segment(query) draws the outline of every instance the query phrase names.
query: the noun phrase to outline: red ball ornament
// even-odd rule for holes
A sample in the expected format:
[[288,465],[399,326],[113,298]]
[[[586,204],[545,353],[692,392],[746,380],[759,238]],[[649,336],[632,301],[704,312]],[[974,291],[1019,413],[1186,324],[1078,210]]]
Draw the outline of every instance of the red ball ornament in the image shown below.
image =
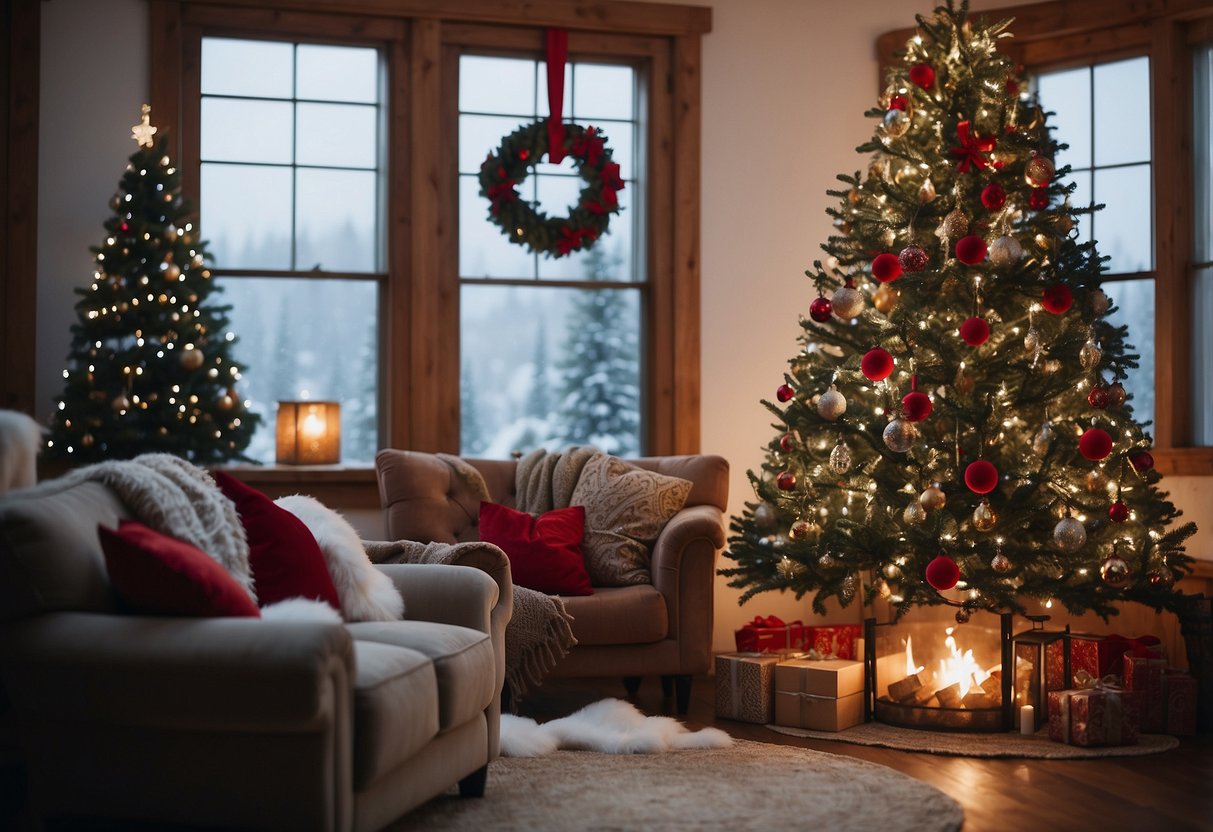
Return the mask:
[[1040,305],[1047,311],[1053,314],[1063,314],[1070,309],[1073,303],[1073,296],[1071,290],[1063,284],[1054,284],[1044,289]]
[[886,252],[879,255],[872,261],[872,275],[878,282],[885,283],[895,281],[902,274],[902,266],[898,256]]
[[1087,460],[1096,461],[1104,459],[1110,454],[1113,444],[1111,436],[1105,431],[1099,428],[1090,428],[1079,438],[1079,451]]
[[1152,455],[1147,451],[1143,450],[1134,453],[1129,457],[1129,461],[1136,472],[1143,473],[1153,468],[1155,463]]
[[990,210],[998,210],[1005,204],[1006,198],[1005,190],[997,183],[991,183],[985,187],[981,193],[981,200],[984,206]]
[[865,354],[861,362],[861,371],[870,380],[876,382],[887,378],[893,370],[894,362],[890,353],[881,347],[874,347]]
[[830,300],[824,297],[818,297],[811,303],[809,311],[810,317],[815,321],[821,323],[827,322],[832,316],[832,304]]
[[777,477],[776,484],[781,490],[788,491],[793,490],[796,486],[796,475],[790,471],[782,471]]
[[902,268],[906,273],[918,273],[924,271],[928,264],[929,260],[929,256],[926,251],[917,246],[908,246],[899,253],[898,260]]
[[779,443],[781,450],[785,452],[791,452],[795,445],[795,436],[791,433],[786,433],[780,438]]
[[995,466],[987,460],[978,459],[968,465],[965,470],[964,479],[967,486],[976,494],[989,494],[998,485],[999,474]]
[[971,346],[978,346],[985,343],[989,339],[990,333],[990,328],[986,320],[981,317],[975,316],[968,319],[961,325],[959,330],[962,338],[965,342]]
[[933,409],[933,405],[928,395],[918,391],[912,391],[902,398],[902,419],[908,422],[919,422],[929,417]]
[[1119,523],[1125,522],[1129,516],[1129,508],[1123,501],[1119,499],[1109,507],[1109,517],[1112,522]]
[[949,557],[941,554],[933,559],[926,567],[925,576],[927,583],[935,589],[941,591],[951,589],[958,583],[960,576],[960,569],[956,562]]
[[777,389],[776,393],[777,399],[781,402],[788,402],[794,397],[795,391],[789,384],[782,384]]
[[1043,210],[1049,206],[1049,197],[1046,188],[1034,188],[1031,192],[1029,198],[1029,207],[1034,210],[1039,211]]
[[927,90],[931,89],[934,85],[936,74],[934,69],[928,63],[919,63],[911,67],[908,74],[911,82],[920,87]]
[[526,161],[529,157],[529,150],[526,148],[521,148],[518,153],[518,158],[522,161]]
[[1087,398],[1089,404],[1093,407],[1099,409],[1103,409],[1107,407],[1110,402],[1110,395],[1107,388],[1099,385],[1093,386]]
[[987,245],[982,237],[975,235],[968,235],[960,239],[956,245],[956,258],[968,265],[976,265],[985,259],[987,252]]
[[907,96],[900,93],[898,93],[891,96],[888,105],[888,109],[894,109],[903,111],[907,111],[909,108],[909,100]]

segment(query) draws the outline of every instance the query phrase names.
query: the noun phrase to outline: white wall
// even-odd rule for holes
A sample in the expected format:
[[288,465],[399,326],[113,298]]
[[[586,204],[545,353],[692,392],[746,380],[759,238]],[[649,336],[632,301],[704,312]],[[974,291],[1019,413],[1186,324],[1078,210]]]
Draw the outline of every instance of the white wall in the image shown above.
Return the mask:
[[[772,421],[758,401],[772,394],[797,346],[798,320],[812,296],[804,270],[822,255],[819,247],[830,232],[825,191],[835,186],[835,174],[863,169],[867,161],[853,150],[870,136],[873,124],[861,114],[874,102],[878,89],[874,44],[881,32],[913,25],[915,11],[930,11],[934,0],[915,4],[890,0],[850,0],[844,5],[820,0],[698,0],[714,9],[713,31],[704,39],[702,252],[703,272],[703,450],[724,455],[732,465],[730,513],[739,513],[752,494],[744,472],[761,464]],[[38,392],[41,418],[46,416],[59,387],[72,319],[73,287],[87,285],[92,261],[87,247],[96,244],[126,157],[135,149],[128,136],[147,93],[146,6],[144,0],[57,0],[43,5],[42,106],[39,213]],[[756,614],[808,618],[808,598],[798,602],[789,595],[766,594],[739,609],[736,592],[719,579],[716,594],[716,650],[729,649],[733,630]],[[1189,551],[1213,560],[1213,478],[1176,477],[1166,480],[1177,504],[1205,527]],[[976,0],[975,10],[1008,4]],[[834,620],[857,615],[853,610],[833,613]]]

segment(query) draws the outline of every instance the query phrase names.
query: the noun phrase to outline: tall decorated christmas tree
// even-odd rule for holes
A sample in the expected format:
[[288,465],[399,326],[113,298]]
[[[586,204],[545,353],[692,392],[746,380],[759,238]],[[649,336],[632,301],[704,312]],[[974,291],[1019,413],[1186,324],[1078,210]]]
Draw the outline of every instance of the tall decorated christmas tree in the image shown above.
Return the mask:
[[91,286],[79,289],[64,388],[53,417],[47,455],[78,462],[128,458],[149,451],[168,452],[204,465],[242,457],[260,417],[246,410],[237,389],[243,367],[231,355],[236,336],[226,329],[228,307],[207,302],[216,287],[206,263],[209,256],[180,192],[179,173],[171,162],[164,137],[157,139],[145,104],[141,123],[131,129],[137,145],[110,206],[114,214],[105,222],[106,240],[93,250],[95,263]]
[[1043,113],[995,46],[1010,25],[969,20],[966,5],[950,3],[919,23],[871,117],[877,121],[872,139],[857,149],[870,159],[866,174],[844,175],[832,215],[838,232],[822,246],[828,257],[807,273],[815,289],[796,352],[768,407],[776,430],[760,472],[749,472],[757,497],[732,524],[730,586],[746,589],[741,600],[771,589],[814,592],[813,608],[824,613],[826,599],[887,598],[900,616],[913,606],[951,604],[962,623],[977,609],[1024,612],[1029,598],[1108,616],[1126,599],[1161,608],[1175,606],[1174,580],[1190,567],[1182,545],[1195,526],[1171,526],[1179,513],[1160,490],[1147,436],[1121,383],[1138,367],[1125,330],[1107,321],[1113,303],[1100,287],[1102,263],[1094,242],[1080,243],[1075,229],[1085,211],[1070,208],[1066,168],[1054,170],[1055,143]]

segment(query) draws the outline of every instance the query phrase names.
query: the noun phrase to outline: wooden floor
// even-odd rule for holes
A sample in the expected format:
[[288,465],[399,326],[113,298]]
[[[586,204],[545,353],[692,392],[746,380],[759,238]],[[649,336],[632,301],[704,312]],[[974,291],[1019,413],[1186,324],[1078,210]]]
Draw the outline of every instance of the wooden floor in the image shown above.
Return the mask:
[[[787,736],[761,726],[714,717],[714,686],[711,677],[695,679],[689,713],[681,719],[691,728],[715,726],[740,739],[803,747],[880,763],[939,788],[965,807],[965,832],[1028,830],[1035,832],[1046,830],[1167,830],[1213,830],[1213,736],[1181,739],[1180,748],[1157,755],[1090,760],[986,759],[923,754]],[[569,714],[583,706],[606,697],[627,698],[620,680],[551,680],[525,696],[519,704],[519,714],[543,721]],[[676,716],[673,700],[663,699],[659,679],[645,679],[634,702],[644,713]]]

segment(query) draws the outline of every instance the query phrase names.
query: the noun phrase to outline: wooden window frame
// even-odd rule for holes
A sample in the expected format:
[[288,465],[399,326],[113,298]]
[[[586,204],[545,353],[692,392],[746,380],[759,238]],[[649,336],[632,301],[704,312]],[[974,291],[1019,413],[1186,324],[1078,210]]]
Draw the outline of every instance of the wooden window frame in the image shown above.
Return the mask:
[[[1213,35],[1213,8],[1207,0],[1166,0],[1144,3],[1133,0],[1058,0],[975,12],[972,17],[996,21],[1012,18],[1011,37],[998,46],[1022,68],[1060,69],[1144,55],[1150,59],[1155,268],[1155,381],[1154,456],[1158,469],[1166,475],[1213,475],[1213,447],[1193,447],[1191,418],[1192,326],[1189,301],[1194,270],[1192,261],[1194,213],[1192,181],[1192,47]],[[876,40],[881,79],[895,62],[893,56],[916,31],[910,28],[885,33]]]
[[158,121],[183,143],[174,149],[181,161],[185,195],[198,202],[198,137],[182,130],[184,108],[199,99],[199,89],[185,89],[181,79],[197,76],[197,55],[187,48],[198,27],[232,36],[264,36],[266,31],[344,43],[380,40],[389,51],[388,269],[381,306],[383,324],[381,373],[388,381],[381,397],[384,446],[456,453],[460,451],[459,405],[457,185],[456,150],[443,128],[458,116],[452,57],[463,46],[487,44],[541,54],[545,27],[568,28],[570,59],[609,52],[649,60],[661,101],[652,102],[647,139],[671,160],[648,189],[649,274],[652,284],[644,326],[648,377],[645,454],[697,453],[700,446],[700,192],[701,36],[711,29],[711,9],[646,3],[595,2],[590,16],[580,4],[520,4],[481,0],[150,0],[151,102]]

